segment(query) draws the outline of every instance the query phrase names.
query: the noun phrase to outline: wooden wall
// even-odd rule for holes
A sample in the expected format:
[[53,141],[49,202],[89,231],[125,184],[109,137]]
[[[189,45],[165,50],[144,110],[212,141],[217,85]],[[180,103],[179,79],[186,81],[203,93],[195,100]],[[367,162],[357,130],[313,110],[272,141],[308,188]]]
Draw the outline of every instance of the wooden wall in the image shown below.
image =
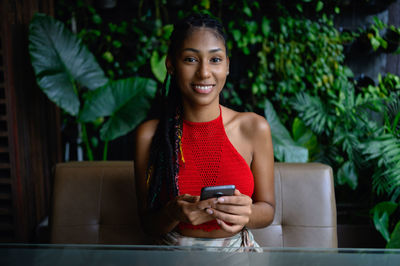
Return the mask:
[[28,53],[28,25],[34,13],[39,12],[53,14],[53,0],[1,0],[0,5],[0,142],[0,242],[32,242],[35,238],[35,229],[38,223],[48,214],[51,183],[51,170],[55,163],[61,161],[60,150],[60,131],[59,110],[46,97],[37,86],[35,80]]
[[[396,54],[391,54],[387,56],[386,72],[389,72],[393,74],[400,75],[400,55]],[[396,2],[392,4],[389,8],[389,15],[388,24],[394,25],[398,27],[400,27],[400,1],[398,0]]]

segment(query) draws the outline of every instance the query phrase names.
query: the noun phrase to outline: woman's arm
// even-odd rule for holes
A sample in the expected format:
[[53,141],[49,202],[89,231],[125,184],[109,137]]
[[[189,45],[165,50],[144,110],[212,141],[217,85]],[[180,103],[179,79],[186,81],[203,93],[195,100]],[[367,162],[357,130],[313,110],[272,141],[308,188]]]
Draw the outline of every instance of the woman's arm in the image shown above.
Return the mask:
[[150,120],[139,126],[136,132],[135,141],[136,144],[134,157],[135,165],[135,175],[137,199],[139,214],[142,226],[145,232],[150,235],[161,235],[171,231],[182,221],[197,225],[209,221],[213,219],[210,215],[205,212],[206,208],[210,207],[212,203],[212,198],[211,200],[199,202],[199,196],[181,195],[168,202],[165,207],[158,211],[150,211],[147,207],[147,192],[148,190],[146,178],[146,173],[150,152],[151,142],[157,127],[158,121],[156,120]]
[[253,228],[261,228],[267,226],[272,223],[275,211],[274,174],[274,158],[272,140],[270,127],[267,121],[262,117],[258,117],[257,122],[255,125],[255,134],[253,138],[253,158],[251,168],[254,177],[255,185],[255,190],[253,196],[252,214],[246,227]]
[[[252,113],[246,120],[245,129],[243,135],[244,140],[248,140],[251,146],[252,154],[251,168],[254,178],[255,189],[252,199],[246,195],[242,194],[236,190],[234,196],[228,197],[222,197],[218,199],[218,203],[215,210],[213,209],[213,215],[224,230],[234,233],[239,231],[245,226],[249,228],[259,228],[264,227],[272,223],[274,216],[275,205],[274,188],[274,160],[271,133],[269,125],[265,119]],[[226,222],[233,224],[229,226]]]

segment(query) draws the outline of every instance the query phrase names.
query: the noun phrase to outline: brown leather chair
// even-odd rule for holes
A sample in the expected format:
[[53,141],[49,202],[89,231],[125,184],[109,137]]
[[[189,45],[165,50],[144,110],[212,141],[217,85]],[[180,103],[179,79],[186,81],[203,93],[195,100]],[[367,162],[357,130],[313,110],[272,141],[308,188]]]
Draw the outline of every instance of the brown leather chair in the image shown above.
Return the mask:
[[[56,165],[50,224],[51,243],[115,244],[149,244],[149,240],[142,231],[138,219],[133,166],[133,162],[127,161],[107,161],[105,162],[77,162],[61,163]],[[261,246],[274,247],[316,247],[337,248],[336,208],[331,167],[317,163],[298,164],[284,163],[275,163],[275,185],[276,209],[274,221],[271,225],[265,228],[252,230],[256,240]]]

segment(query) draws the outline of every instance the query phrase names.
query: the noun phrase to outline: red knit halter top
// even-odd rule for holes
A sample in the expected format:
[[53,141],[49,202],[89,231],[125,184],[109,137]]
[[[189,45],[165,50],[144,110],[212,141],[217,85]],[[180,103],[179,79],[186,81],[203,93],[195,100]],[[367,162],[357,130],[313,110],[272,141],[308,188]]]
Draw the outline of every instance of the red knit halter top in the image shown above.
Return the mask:
[[[181,142],[183,157],[180,153],[178,184],[180,194],[200,195],[201,188],[205,186],[213,186],[234,184],[241,193],[251,197],[254,190],[254,181],[252,173],[247,163],[230,142],[226,134],[223,123],[221,113],[218,118],[208,122],[195,122],[183,121],[182,136]],[[220,229],[220,227],[215,220],[196,226],[183,222],[178,225],[179,229],[201,229],[205,231],[210,231]]]

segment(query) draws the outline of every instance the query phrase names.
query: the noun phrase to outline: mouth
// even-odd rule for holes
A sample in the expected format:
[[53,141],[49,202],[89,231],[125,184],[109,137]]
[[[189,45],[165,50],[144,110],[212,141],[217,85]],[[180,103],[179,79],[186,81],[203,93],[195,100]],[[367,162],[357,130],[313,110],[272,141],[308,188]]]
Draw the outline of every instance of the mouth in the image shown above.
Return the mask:
[[192,88],[197,92],[203,94],[205,94],[210,93],[215,85],[216,84],[206,84],[202,85],[198,84],[191,84]]

